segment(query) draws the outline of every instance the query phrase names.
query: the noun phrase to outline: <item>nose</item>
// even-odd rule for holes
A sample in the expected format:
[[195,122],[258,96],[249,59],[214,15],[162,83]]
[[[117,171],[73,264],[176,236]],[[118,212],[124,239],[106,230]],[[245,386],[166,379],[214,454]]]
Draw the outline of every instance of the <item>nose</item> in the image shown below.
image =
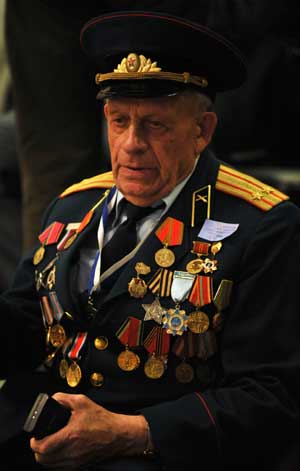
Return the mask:
[[126,133],[127,133],[126,138],[124,144],[124,150],[129,153],[142,153],[146,151],[147,149],[147,143],[141,127],[135,124],[132,124],[127,128]]

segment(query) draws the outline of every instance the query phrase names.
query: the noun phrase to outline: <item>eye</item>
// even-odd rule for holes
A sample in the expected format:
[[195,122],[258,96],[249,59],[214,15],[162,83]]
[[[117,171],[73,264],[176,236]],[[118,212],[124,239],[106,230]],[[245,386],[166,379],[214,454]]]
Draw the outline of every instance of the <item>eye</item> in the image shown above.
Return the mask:
[[126,128],[127,124],[128,121],[126,117],[122,115],[114,115],[109,121],[110,126],[114,129],[117,130],[121,130],[125,128]]
[[158,120],[152,119],[146,121],[145,126],[148,130],[154,132],[163,133],[167,131],[168,129],[168,127],[162,122]]

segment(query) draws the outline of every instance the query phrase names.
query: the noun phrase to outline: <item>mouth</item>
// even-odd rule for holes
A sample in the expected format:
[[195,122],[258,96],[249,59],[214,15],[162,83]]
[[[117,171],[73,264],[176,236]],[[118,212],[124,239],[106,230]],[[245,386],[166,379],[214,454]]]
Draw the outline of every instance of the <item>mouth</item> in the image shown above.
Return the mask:
[[121,174],[129,178],[142,178],[149,177],[152,173],[153,175],[154,170],[153,168],[145,167],[122,166],[120,169]]

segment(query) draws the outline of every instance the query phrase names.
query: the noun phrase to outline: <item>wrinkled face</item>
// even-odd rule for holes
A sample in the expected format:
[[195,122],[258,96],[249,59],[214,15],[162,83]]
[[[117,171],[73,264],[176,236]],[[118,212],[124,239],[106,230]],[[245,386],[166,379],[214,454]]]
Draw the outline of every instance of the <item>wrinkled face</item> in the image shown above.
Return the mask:
[[108,129],[108,139],[110,150],[113,175],[117,186],[128,200],[137,205],[146,206],[169,194],[192,170],[197,156],[201,149],[200,140],[201,130],[194,103],[190,96],[176,96],[164,98],[147,99],[119,98],[109,99],[104,108]]

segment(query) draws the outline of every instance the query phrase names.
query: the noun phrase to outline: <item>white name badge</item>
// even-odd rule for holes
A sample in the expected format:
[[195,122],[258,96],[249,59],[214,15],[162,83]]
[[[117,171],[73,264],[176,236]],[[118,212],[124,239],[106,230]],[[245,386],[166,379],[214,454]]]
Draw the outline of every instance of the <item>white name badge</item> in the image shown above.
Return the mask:
[[206,219],[198,235],[198,237],[205,239],[209,241],[218,241],[222,240],[231,235],[239,228],[239,224],[226,223],[225,222],[217,221],[210,219]]

